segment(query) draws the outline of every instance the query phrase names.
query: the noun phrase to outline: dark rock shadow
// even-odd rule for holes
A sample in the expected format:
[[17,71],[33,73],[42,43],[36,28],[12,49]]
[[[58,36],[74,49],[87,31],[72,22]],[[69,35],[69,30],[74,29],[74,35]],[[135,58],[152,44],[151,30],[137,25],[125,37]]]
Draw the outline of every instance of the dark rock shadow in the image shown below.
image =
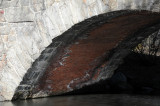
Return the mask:
[[114,74],[110,79],[104,80],[99,81],[99,82],[89,86],[86,86],[80,89],[64,94],[65,95],[90,94],[115,94],[120,93],[131,94],[135,94],[154,95],[160,95],[160,57],[158,56],[156,56],[141,54],[133,52],[132,51],[129,55],[124,58],[124,63],[120,65],[118,69],[116,70]]

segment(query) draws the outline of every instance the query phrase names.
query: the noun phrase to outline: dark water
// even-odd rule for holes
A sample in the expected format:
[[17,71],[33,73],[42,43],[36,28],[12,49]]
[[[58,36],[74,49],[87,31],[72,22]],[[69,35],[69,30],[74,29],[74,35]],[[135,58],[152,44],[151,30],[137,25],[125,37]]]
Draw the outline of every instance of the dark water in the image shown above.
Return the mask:
[[46,98],[37,99],[23,100],[11,102],[0,102],[0,106],[160,106],[160,96],[144,96],[136,95],[118,94],[97,94],[95,95],[85,95],[67,96],[62,96]]

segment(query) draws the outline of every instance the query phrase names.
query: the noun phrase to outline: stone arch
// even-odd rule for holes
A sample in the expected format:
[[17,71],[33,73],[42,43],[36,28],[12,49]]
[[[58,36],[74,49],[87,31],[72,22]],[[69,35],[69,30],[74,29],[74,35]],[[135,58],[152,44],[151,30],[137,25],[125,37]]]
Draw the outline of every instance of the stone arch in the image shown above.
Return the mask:
[[[93,84],[97,82],[111,77],[114,72],[122,62],[124,57],[128,55],[133,48],[144,39],[159,29],[160,23],[159,19],[160,15],[159,14],[146,11],[133,11],[125,10],[123,11],[117,11],[99,15],[85,20],[75,25],[67,31],[60,36],[52,40],[52,42],[42,53],[38,59],[34,62],[32,66],[27,72],[24,77],[15,94],[13,99],[21,98],[21,99],[50,96],[57,95],[65,93],[82,88],[82,87]],[[129,29],[124,29],[118,31],[120,27]],[[115,29],[118,33],[113,34]],[[88,48],[88,52],[84,51]],[[79,49],[85,49],[83,50],[77,50]],[[126,20],[128,22],[123,22]]]
[[[112,11],[119,10],[128,9],[147,10],[159,12],[159,4],[158,0],[146,0],[140,4],[137,0],[107,0],[84,0],[80,1],[70,0],[32,0],[28,1],[22,0],[12,0],[8,1],[2,0],[0,2],[0,38],[0,49],[1,51],[0,56],[1,60],[0,61],[0,71],[1,69],[0,76],[1,76],[0,81],[0,89],[1,87],[0,96],[0,101],[7,100],[11,100],[17,87],[20,83],[27,72],[34,62],[40,55],[45,52],[41,52],[52,43],[52,39],[60,35],[67,30],[72,26],[84,20],[96,15]],[[54,45],[60,45],[58,43]],[[141,4],[147,5],[145,6]],[[110,4],[107,3],[110,2]]]

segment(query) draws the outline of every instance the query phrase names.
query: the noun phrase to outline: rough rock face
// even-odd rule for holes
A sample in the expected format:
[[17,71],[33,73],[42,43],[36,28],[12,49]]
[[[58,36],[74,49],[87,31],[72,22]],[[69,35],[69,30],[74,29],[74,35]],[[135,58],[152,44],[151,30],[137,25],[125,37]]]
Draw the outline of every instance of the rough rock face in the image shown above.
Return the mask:
[[[16,89],[22,80],[25,74],[31,66],[35,60],[39,57],[41,53],[52,41],[52,39],[60,35],[67,30],[72,26],[77,23],[92,16],[111,11],[125,9],[137,9],[142,10],[142,9],[154,11],[159,12],[159,0],[131,0],[133,1],[127,0],[27,0],[0,0],[0,59],[0,101],[7,100],[11,100],[13,96]],[[60,44],[56,42],[55,47]],[[50,49],[47,50],[50,51]]]
[[160,56],[160,47],[159,49],[160,43],[160,30],[158,31],[157,31],[149,36],[149,37],[145,39],[139,44],[134,48],[134,52],[142,54],[150,55],[155,56]]
[[52,44],[44,50],[42,55],[34,62],[32,66],[24,77],[23,81],[21,83],[17,89],[13,99],[21,98],[22,99],[48,96],[57,95],[65,93],[82,88],[82,87],[90,85],[95,83],[103,79],[106,79],[111,77],[115,70],[122,62],[124,57],[129,54],[132,49],[145,38],[160,28],[160,20],[159,22],[160,14],[143,11],[141,12],[132,11],[119,11],[97,16],[84,21],[76,25],[72,28],[67,31],[59,37],[53,40]]

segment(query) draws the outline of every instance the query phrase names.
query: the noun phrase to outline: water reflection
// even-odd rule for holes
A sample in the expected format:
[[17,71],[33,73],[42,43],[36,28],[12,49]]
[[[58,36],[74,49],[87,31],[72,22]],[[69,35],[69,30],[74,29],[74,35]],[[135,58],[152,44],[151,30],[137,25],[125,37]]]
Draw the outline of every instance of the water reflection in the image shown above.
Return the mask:
[[23,100],[11,102],[0,102],[0,106],[121,106],[119,105],[124,106],[160,106],[160,97],[158,96],[140,96],[136,95],[136,96],[124,94],[98,94],[96,95],[85,95],[67,96],[61,96],[57,97],[43,98],[37,99]]

